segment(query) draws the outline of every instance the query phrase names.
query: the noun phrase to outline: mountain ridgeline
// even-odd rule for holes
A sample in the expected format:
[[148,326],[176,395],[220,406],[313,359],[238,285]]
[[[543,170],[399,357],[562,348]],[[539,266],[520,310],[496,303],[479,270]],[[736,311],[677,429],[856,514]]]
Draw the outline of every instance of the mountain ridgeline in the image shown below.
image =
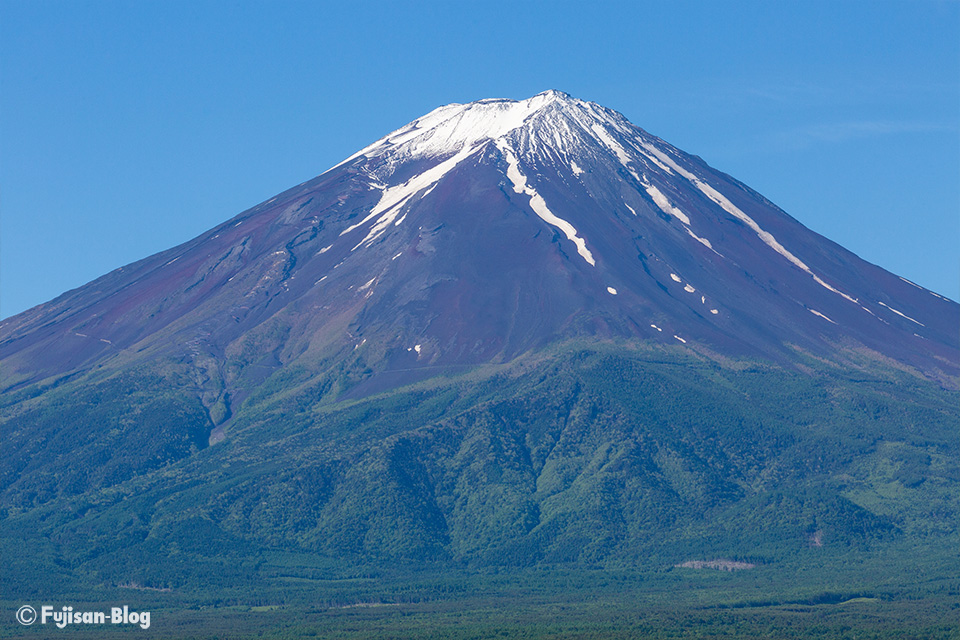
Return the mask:
[[[376,567],[492,568],[599,567],[662,571],[688,561],[737,560],[728,566],[823,568],[864,589],[881,589],[906,562],[943,567],[957,542],[960,444],[957,440],[960,305],[863,260],[805,227],[743,184],[631,124],[618,112],[550,90],[523,101],[491,100],[443,106],[370,145],[331,169],[184,244],[115,271],[0,323],[4,457],[0,464],[0,530],[11,566],[0,581],[8,596],[46,579],[45,590],[135,584],[174,591],[346,575]],[[927,584],[946,585],[952,569],[932,570]]]

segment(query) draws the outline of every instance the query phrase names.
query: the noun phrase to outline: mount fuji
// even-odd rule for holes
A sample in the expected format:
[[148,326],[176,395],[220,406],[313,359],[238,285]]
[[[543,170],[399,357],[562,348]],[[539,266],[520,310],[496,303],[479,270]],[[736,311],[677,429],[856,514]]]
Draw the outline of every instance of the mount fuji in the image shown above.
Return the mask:
[[113,362],[175,355],[197,362],[221,359],[253,330],[267,323],[282,324],[285,336],[259,364],[266,373],[317,350],[340,357],[358,349],[368,352],[378,374],[395,374],[387,384],[410,381],[443,367],[506,361],[556,340],[577,336],[633,338],[707,353],[761,357],[784,363],[802,351],[834,359],[848,350],[869,350],[941,381],[957,376],[958,304],[870,264],[810,231],[751,189],[629,123],[620,113],[549,90],[524,101],[492,100],[444,106],[384,137],[318,177],[237,216],[192,241],[123,268],[2,323],[2,352],[8,379],[20,384]]
[[[957,465],[955,392],[960,365],[960,305],[866,261],[808,229],[750,188],[637,127],[617,112],[554,90],[521,101],[494,99],[440,107],[357,152],[336,166],[181,245],[122,268],[0,323],[4,457],[0,469],[4,539],[25,547],[4,583],[8,591],[43,574],[81,591],[84,584],[142,584],[157,589],[189,589],[200,573],[251,584],[270,575],[268,556],[280,549],[325,559],[339,568],[389,559],[460,567],[619,563],[650,567],[734,557],[770,567],[789,560],[822,566],[824,554],[861,550],[867,567],[880,549],[949,549],[956,543]],[[163,561],[177,552],[190,563]]]

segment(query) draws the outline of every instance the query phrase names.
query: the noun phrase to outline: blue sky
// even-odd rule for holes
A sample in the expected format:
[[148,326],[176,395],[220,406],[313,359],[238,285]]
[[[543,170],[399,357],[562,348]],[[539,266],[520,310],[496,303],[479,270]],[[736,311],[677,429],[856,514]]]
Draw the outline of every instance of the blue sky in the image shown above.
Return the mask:
[[314,2],[114,1],[60,2],[0,0],[0,316],[8,317],[120,266],[195,237],[214,225],[330,167],[368,143],[442,104],[492,97],[525,98],[551,87],[619,110],[633,122],[750,185],[809,227],[873,262],[956,300],[960,296],[960,0],[758,2]]

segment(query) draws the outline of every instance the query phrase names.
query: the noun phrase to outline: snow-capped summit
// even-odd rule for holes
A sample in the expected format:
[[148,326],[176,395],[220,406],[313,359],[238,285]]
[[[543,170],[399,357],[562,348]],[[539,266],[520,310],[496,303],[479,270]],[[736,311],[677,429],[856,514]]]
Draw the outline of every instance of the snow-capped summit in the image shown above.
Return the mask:
[[438,156],[458,153],[466,149],[474,149],[479,143],[500,138],[523,126],[531,116],[546,109],[551,105],[558,105],[557,111],[567,111],[583,103],[560,91],[548,90],[525,100],[487,99],[465,104],[456,103],[442,106],[373,143],[344,161],[348,162],[359,156],[371,158],[397,154],[398,159],[413,159],[428,156]]
[[[361,244],[368,245],[382,235],[391,223],[396,223],[405,203],[417,194],[430,189],[448,173],[493,144],[507,160],[509,167],[506,173],[516,191],[531,196],[531,206],[541,218],[561,230],[577,247],[578,252],[589,264],[595,264],[593,257],[571,225],[551,213],[519,168],[520,157],[528,164],[537,159],[548,161],[557,153],[574,172],[582,172],[575,158],[584,164],[597,145],[604,145],[625,163],[629,160],[626,151],[614,141],[614,136],[650,138],[615,112],[551,89],[522,101],[502,99],[488,99],[466,104],[452,104],[437,109],[390,134],[350,157],[335,168],[360,158],[365,160],[372,186],[382,190],[382,197],[365,218],[342,232],[342,235],[373,221]],[[401,180],[394,180],[392,175],[412,162],[432,159],[441,161],[410,177],[400,170]]]
[[349,353],[367,362],[371,370],[398,382],[453,366],[504,360],[566,338],[617,337],[706,353],[790,360],[801,352],[835,360],[850,352],[880,354],[943,381],[957,374],[959,305],[870,264],[811,231],[741,183],[637,127],[615,111],[552,89],[524,100],[491,99],[443,106],[378,140],[311,181],[287,191],[187,243],[124,268],[9,320],[0,330],[0,354],[9,370],[25,381],[113,358],[170,355],[206,363],[263,341],[262,335],[281,336],[258,366],[278,368],[293,361]]

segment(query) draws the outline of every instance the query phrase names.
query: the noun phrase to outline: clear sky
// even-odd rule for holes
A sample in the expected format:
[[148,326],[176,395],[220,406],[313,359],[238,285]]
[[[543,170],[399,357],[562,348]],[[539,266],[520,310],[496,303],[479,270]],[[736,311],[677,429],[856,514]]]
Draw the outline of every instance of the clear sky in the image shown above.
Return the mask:
[[573,2],[408,2],[176,1],[0,1],[0,317],[8,317],[132,261],[186,241],[226,219],[320,173],[374,140],[442,104],[494,97],[523,99],[550,87],[617,109],[639,126],[753,187],[809,227],[871,261],[956,300],[960,292],[960,1],[916,0]]

